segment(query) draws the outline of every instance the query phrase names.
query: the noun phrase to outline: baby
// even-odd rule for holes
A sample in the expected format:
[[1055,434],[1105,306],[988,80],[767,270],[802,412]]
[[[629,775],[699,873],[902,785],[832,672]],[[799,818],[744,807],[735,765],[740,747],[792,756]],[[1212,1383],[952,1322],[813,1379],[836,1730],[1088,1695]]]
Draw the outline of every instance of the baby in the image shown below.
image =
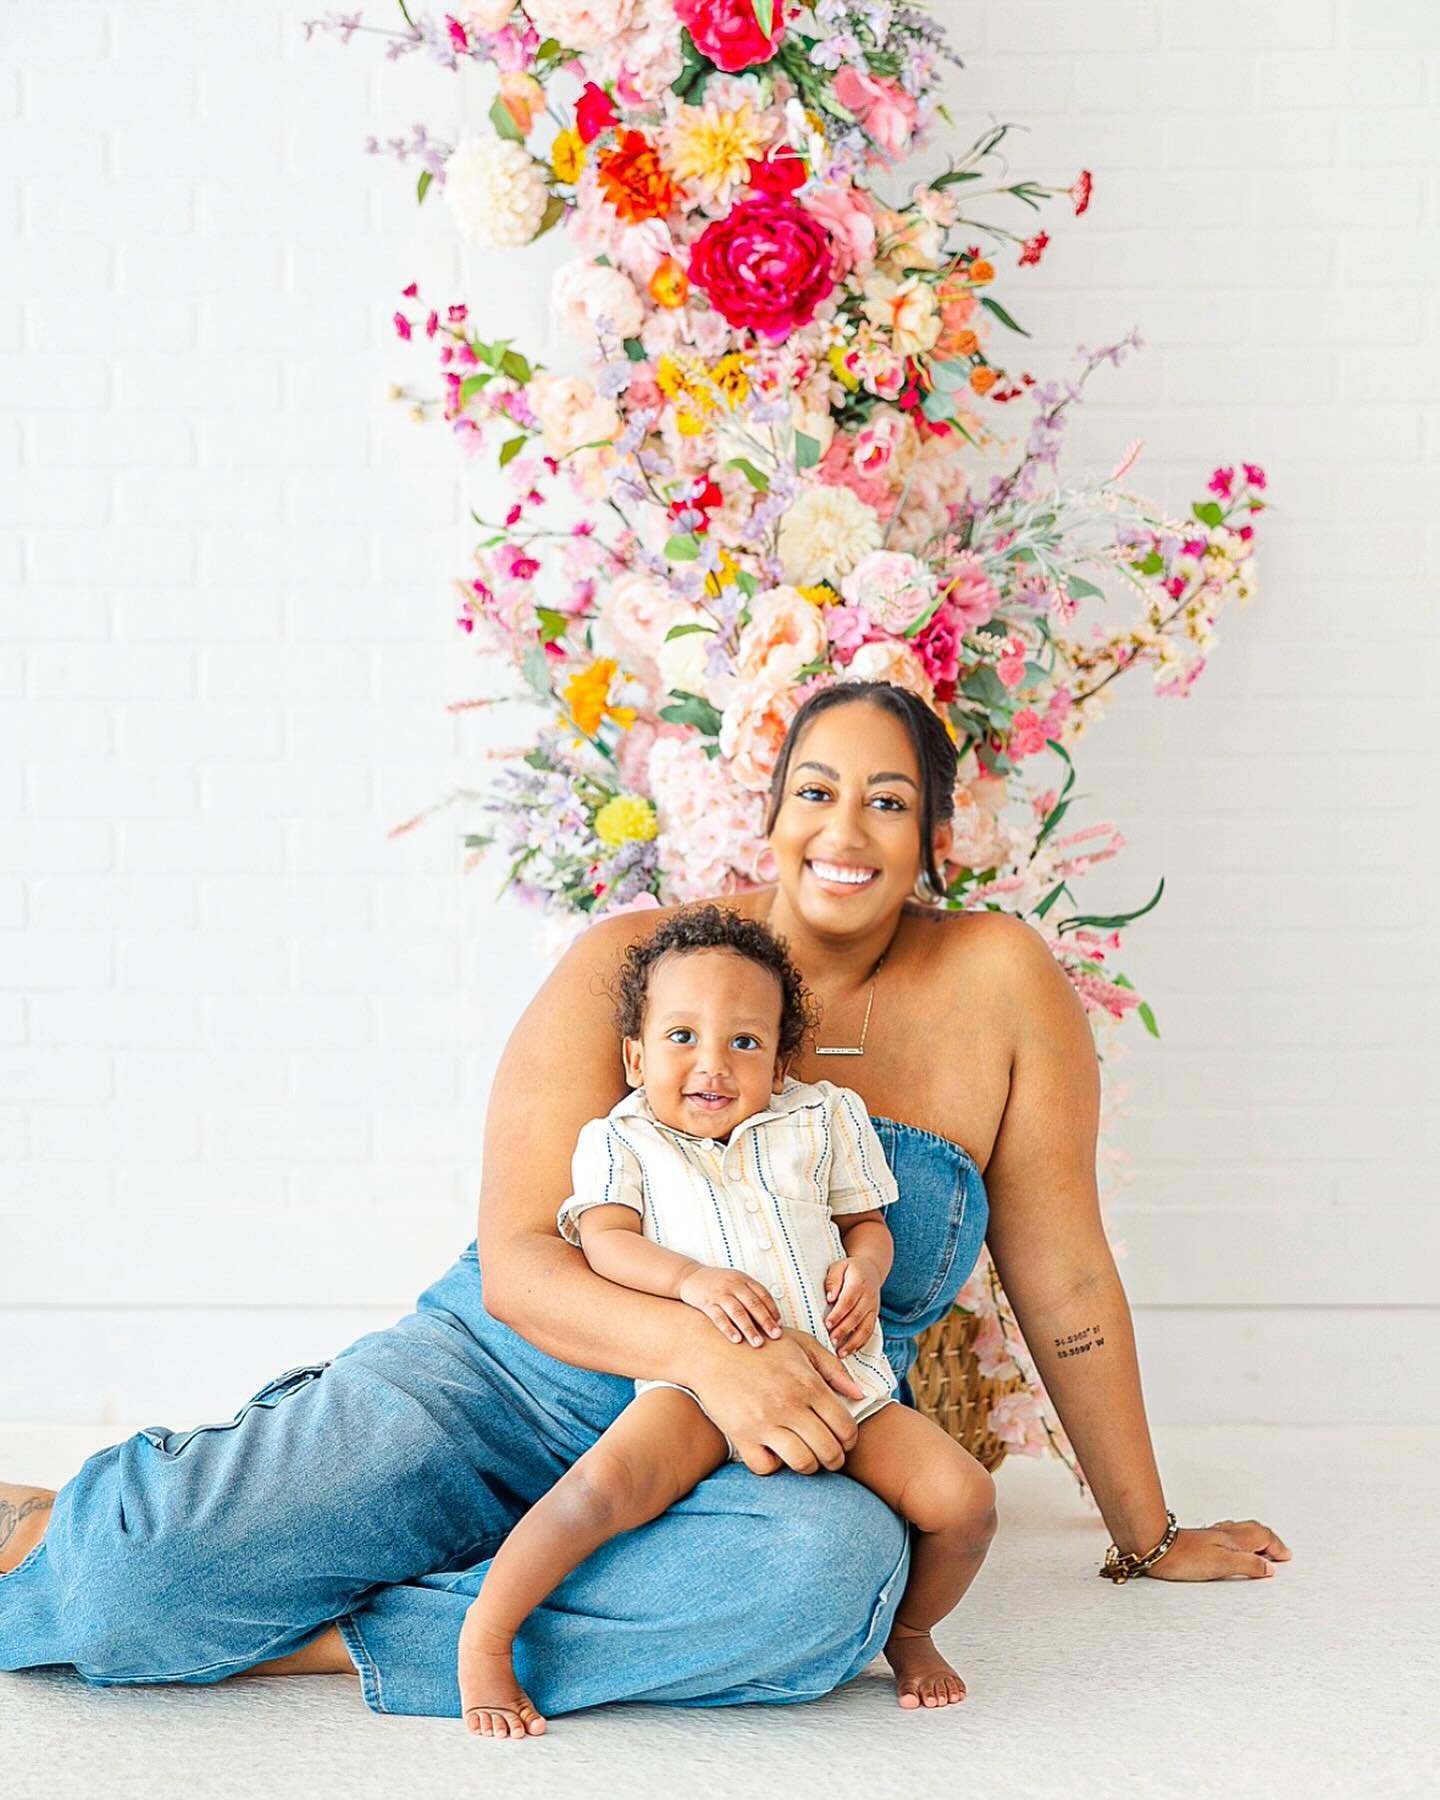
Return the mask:
[[[886,1649],[902,1707],[941,1706],[964,1698],[964,1684],[931,1642],[930,1629],[956,1605],[981,1565],[993,1527],[993,1482],[978,1464],[932,1420],[898,1401],[878,1322],[880,1291],[894,1254],[882,1213],[899,1195],[863,1101],[848,1089],[787,1079],[808,1030],[808,998],[781,942],[760,924],[711,905],[678,913],[628,951],[617,1010],[630,1095],[580,1133],[573,1163],[574,1192],[558,1216],[561,1231],[608,1280],[693,1305],[732,1341],[762,1348],[791,1327],[831,1346],[862,1393],[847,1401],[859,1431],[843,1467],[914,1526],[909,1578]],[[526,1616],[597,1546],[660,1515],[737,1452],[688,1389],[644,1379],[630,1404],[574,1466],[521,1518],[495,1557],[463,1626],[458,1667],[463,1719],[477,1735],[517,1738],[542,1733],[546,1724],[514,1674],[513,1639]]]

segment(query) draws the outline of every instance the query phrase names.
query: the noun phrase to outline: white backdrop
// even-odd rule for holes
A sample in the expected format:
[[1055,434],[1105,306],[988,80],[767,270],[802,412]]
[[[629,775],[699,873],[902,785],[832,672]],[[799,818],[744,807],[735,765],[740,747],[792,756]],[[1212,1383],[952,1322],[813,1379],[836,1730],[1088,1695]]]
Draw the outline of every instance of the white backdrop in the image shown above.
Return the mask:
[[[363,136],[482,121],[479,84],[356,44],[302,43],[301,4],[7,3],[0,11],[0,608],[0,1417],[116,1423],[218,1416],[274,1373],[392,1318],[472,1235],[482,1114],[497,1048],[544,967],[532,916],[494,903],[495,870],[460,878],[456,813],[392,842],[385,831],[480,768],[506,724],[444,710],[492,681],[451,623],[475,488],[440,431],[419,431],[384,396],[392,380],[428,385],[428,358],[394,342],[388,320],[407,281],[555,359],[543,302],[562,241],[465,267],[440,206],[416,212],[411,169],[361,155]],[[1087,218],[1053,216],[1046,264],[1006,275],[1004,296],[1035,331],[1034,370],[1138,323],[1148,350],[1096,382],[1071,439],[1072,469],[1103,469],[1132,436],[1148,441],[1140,480],[1182,505],[1220,460],[1266,464],[1277,509],[1263,521],[1262,600],[1223,622],[1221,646],[1190,701],[1155,701],[1137,676],[1080,754],[1085,819],[1117,818],[1131,849],[1085,890],[1099,904],[1136,903],[1165,875],[1163,908],[1131,933],[1126,965],[1160,1015],[1161,1046],[1134,1032],[1123,1067],[1134,1178],[1112,1210],[1157,1422],[1436,1420],[1436,1073],[1437,350],[1440,187],[1434,153],[1440,14],[1424,0],[1065,0],[939,0],[969,67],[950,84],[963,141],[990,116],[1023,122],[1014,169],[1065,183],[1085,164],[1098,184]]]

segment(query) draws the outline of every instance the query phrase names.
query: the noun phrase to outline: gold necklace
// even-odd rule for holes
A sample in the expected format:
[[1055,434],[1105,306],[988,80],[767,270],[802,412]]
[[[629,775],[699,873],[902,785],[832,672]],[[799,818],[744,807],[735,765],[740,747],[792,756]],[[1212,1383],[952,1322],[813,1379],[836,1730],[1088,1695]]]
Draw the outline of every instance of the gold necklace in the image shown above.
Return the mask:
[[885,960],[883,953],[874,970],[860,1035],[860,1043],[856,1046],[835,1046],[823,1047],[816,1045],[813,1052],[817,1056],[862,1056],[865,1051],[865,1046],[878,977]]

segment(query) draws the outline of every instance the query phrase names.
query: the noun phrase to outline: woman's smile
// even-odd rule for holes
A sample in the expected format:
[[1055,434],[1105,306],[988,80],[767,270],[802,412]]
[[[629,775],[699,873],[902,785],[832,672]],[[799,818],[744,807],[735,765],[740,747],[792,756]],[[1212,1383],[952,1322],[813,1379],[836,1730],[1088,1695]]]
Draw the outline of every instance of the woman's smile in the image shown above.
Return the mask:
[[880,878],[880,870],[872,865],[832,861],[827,859],[814,858],[806,860],[806,869],[827,893],[853,891],[870,886]]

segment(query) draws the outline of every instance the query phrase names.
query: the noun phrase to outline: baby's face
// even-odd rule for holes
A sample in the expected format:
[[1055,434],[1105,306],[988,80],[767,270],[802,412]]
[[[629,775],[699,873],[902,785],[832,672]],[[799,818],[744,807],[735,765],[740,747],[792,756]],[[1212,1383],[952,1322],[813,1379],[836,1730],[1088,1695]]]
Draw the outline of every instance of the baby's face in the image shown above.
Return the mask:
[[781,1005],[780,983],[767,968],[725,949],[665,956],[651,972],[641,1038],[624,1040],[626,1072],[633,1085],[644,1084],[655,1115],[668,1126],[696,1135],[722,1139],[747,1118],[768,1106],[772,1093],[784,1083],[777,1066]]

